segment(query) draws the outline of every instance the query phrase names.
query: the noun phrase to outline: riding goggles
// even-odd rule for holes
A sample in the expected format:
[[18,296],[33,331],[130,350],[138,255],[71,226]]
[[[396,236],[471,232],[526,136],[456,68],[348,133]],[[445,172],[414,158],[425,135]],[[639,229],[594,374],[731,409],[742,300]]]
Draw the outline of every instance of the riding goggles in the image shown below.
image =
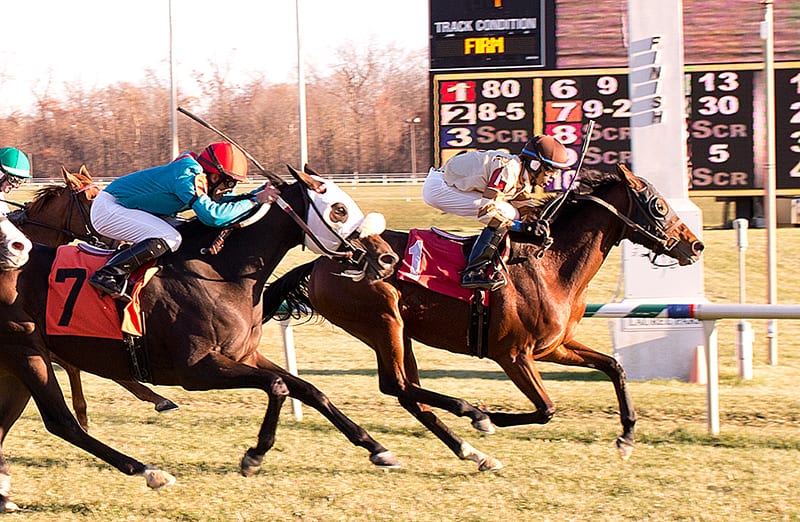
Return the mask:
[[0,184],[4,182],[8,183],[11,187],[15,189],[30,179],[28,178],[13,175],[6,170],[4,166],[0,162],[0,172],[4,175],[1,181],[0,179]]

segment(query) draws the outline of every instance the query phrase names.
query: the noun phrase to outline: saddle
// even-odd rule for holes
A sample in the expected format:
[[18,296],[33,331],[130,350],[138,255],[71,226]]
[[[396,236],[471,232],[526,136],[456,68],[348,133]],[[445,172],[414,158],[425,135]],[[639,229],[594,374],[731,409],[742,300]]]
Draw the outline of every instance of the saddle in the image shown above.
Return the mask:
[[[413,282],[435,292],[467,302],[470,306],[470,328],[466,335],[466,341],[471,350],[472,355],[482,358],[488,354],[488,328],[490,293],[487,289],[469,289],[461,286],[461,273],[465,268],[468,255],[476,236],[464,237],[434,228],[426,230],[411,229],[401,266],[397,273],[397,279]],[[509,240],[506,236],[505,244],[495,262],[495,270],[502,270],[509,253]]]

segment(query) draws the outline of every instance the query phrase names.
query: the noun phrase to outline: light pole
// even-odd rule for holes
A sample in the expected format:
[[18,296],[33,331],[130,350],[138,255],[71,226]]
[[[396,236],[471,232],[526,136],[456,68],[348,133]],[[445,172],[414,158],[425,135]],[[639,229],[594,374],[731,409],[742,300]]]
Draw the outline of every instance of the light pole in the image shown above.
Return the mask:
[[416,179],[416,155],[415,132],[415,126],[421,122],[421,117],[414,117],[405,120],[405,122],[409,124],[410,130],[411,161],[411,169],[412,179]]

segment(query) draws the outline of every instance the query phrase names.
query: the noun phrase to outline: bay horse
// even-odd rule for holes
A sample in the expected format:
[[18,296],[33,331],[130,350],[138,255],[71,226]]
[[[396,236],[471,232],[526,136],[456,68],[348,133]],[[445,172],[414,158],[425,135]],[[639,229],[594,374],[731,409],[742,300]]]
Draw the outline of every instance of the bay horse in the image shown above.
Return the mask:
[[[9,204],[22,207],[8,214],[10,220],[33,242],[55,247],[78,240],[97,246],[114,246],[115,241],[101,236],[92,226],[89,215],[92,202],[100,190],[86,166],[82,165],[77,173],[71,173],[63,165],[60,171],[65,184],[47,186],[37,190],[32,200],[21,206],[9,201]],[[83,429],[89,431],[87,404],[80,375],[80,369],[61,359],[56,355],[51,354],[53,361],[64,369],[69,381],[72,403],[76,418]],[[171,411],[179,408],[174,402],[137,381],[117,380],[116,382],[140,400],[152,403],[157,412]]]
[[[298,303],[363,341],[376,352],[380,391],[393,397],[461,459],[474,460],[482,471],[502,468],[499,460],[475,449],[450,430],[429,407],[440,408],[458,416],[467,416],[477,430],[490,434],[498,427],[548,423],[556,409],[546,392],[535,361],[597,369],[609,376],[616,392],[623,432],[615,441],[621,457],[627,459],[633,451],[636,416],[626,385],[625,372],[617,360],[573,338],[586,306],[587,288],[612,248],[625,238],[650,250],[655,255],[665,254],[684,266],[696,262],[704,246],[649,182],[634,175],[621,164],[615,172],[601,173],[596,171],[582,173],[578,190],[566,193],[552,221],[552,245],[545,250],[528,236],[511,232],[506,264],[508,284],[489,295],[485,353],[475,353],[478,342],[470,337],[471,315],[470,303],[432,291],[418,283],[398,278],[398,272],[388,279],[370,284],[345,285],[337,275],[337,266],[322,258],[295,268],[268,286],[264,298],[264,319],[281,316]],[[488,410],[422,387],[411,340],[459,354],[484,356],[496,362],[536,409],[529,413],[513,413]],[[388,230],[381,236],[398,252],[405,252],[410,233]],[[404,262],[398,270],[414,270]]]
[[[267,279],[290,248],[302,245],[348,264],[343,273],[355,281],[389,276],[398,257],[379,237],[386,225],[381,215],[364,216],[353,200],[334,183],[290,169],[298,182],[288,184],[277,178],[282,196],[274,206],[264,205],[240,227],[231,229],[225,234],[196,220],[180,226],[183,242],[178,252],[165,254],[159,270],[138,294],[146,329],[144,337],[149,382],[195,390],[258,388],[266,393],[269,401],[255,445],[247,449],[238,466],[245,477],[257,473],[265,454],[274,443],[280,410],[288,395],[318,410],[355,445],[368,450],[371,463],[383,467],[398,467],[395,456],[339,410],[319,389],[268,360],[258,349],[261,336],[261,294]],[[36,325],[33,334],[16,339],[19,353],[35,354],[38,367],[23,367],[25,357],[10,362],[2,356],[15,339],[1,339],[4,346],[0,356],[13,378],[0,383],[0,424],[2,440],[32,394],[48,430],[129,475],[144,475],[150,488],[171,484],[171,475],[150,467],[97,441],[81,429],[66,407],[49,363],[50,351],[85,371],[110,379],[133,379],[133,371],[123,340],[46,333],[46,301],[49,274],[57,253],[55,248],[35,244],[18,280],[19,297],[9,309],[0,308],[0,320],[16,313],[15,320]],[[6,477],[0,488],[0,502],[8,503],[9,469],[0,454],[0,478]],[[84,285],[88,274],[75,271],[67,282],[77,291],[94,289]]]

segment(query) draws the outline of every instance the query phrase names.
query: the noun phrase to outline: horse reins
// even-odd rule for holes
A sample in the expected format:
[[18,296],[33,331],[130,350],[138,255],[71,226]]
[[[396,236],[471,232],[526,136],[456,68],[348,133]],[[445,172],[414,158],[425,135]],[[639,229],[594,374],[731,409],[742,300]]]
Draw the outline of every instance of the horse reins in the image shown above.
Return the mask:
[[[592,195],[584,194],[575,194],[574,198],[580,200],[591,201],[601,206],[606,209],[614,215],[630,228],[654,242],[662,246],[665,251],[671,250],[678,241],[669,235],[669,230],[675,227],[656,227],[655,233],[643,227],[621,212],[614,206],[602,199]],[[629,206],[636,205],[640,211],[647,215],[652,216],[652,212],[644,208],[642,203],[639,198],[631,198],[631,192],[632,188],[629,184],[626,188],[626,193],[628,197]],[[677,220],[673,219],[673,223]]]
[[[364,256],[366,252],[353,246],[350,242],[343,238],[323,219],[322,221],[328,229],[339,241],[344,250],[339,252],[328,249],[311,229],[283,198],[279,196],[275,201],[282,210],[288,214],[303,231],[317,246],[327,256],[332,259],[348,261]],[[259,170],[264,176],[277,185],[283,184],[282,178],[264,168],[251,153],[219,129],[182,107],[178,107],[177,110],[218,135],[238,148]]]
[[[21,213],[23,217],[20,221],[20,224],[35,226],[59,232],[73,240],[77,239],[99,247],[107,247],[107,244],[100,239],[100,235],[93,230],[89,215],[88,206],[81,203],[79,199],[80,194],[91,188],[95,188],[96,184],[93,183],[76,190],[65,188],[70,190],[70,198],[65,219],[66,221],[63,228],[38,221],[30,219],[26,212],[27,204],[22,204],[12,201],[6,201],[6,203],[20,208],[13,213]],[[76,204],[82,220],[82,226],[86,233],[76,233],[71,230],[73,209]]]

